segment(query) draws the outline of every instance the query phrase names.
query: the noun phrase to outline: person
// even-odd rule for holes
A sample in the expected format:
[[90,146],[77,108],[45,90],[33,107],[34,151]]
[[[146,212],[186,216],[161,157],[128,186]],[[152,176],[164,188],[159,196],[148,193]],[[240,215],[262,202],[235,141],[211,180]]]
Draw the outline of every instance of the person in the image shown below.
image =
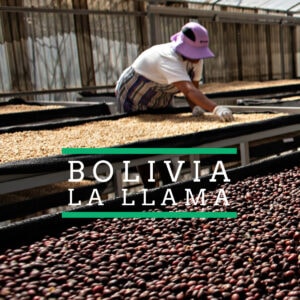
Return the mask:
[[136,59],[133,64],[124,70],[117,82],[115,90],[119,112],[152,111],[166,108],[172,105],[172,101],[175,94],[179,93],[183,93],[191,109],[193,115],[201,115],[206,111],[211,112],[215,115],[222,121],[229,122],[234,120],[233,115],[231,110],[225,106],[218,105],[199,90],[199,82],[201,78],[203,65],[203,59],[214,57],[213,53],[209,47],[209,40],[208,33],[205,27],[196,22],[189,22],[182,27],[181,31],[171,36],[170,42],[153,46],[141,53]]

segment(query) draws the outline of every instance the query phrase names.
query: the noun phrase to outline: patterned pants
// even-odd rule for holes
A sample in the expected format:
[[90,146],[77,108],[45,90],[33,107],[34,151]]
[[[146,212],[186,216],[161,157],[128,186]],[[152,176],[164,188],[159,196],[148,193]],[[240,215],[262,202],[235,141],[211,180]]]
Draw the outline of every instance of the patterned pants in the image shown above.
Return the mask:
[[151,110],[159,109],[168,107],[171,103],[174,95],[179,92],[177,88],[173,84],[164,85],[154,82],[135,72],[133,68],[129,67],[122,73],[117,83],[115,91],[118,103],[118,108],[119,112],[129,112]]

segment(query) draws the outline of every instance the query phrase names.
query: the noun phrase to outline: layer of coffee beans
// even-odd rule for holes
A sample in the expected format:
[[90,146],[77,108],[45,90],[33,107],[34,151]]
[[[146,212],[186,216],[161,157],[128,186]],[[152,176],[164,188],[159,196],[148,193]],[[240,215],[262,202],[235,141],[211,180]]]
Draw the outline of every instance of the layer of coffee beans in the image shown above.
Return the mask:
[[[226,210],[238,212],[238,217],[233,219],[128,219],[96,220],[80,228],[74,227],[68,229],[57,238],[48,236],[28,246],[24,246],[17,249],[9,249],[0,255],[0,299],[174,299],[249,299],[274,299],[295,300],[300,298],[299,262],[300,258],[300,167],[295,167],[289,170],[263,177],[252,177],[236,183],[223,185],[230,205]],[[172,210],[224,210],[224,207],[216,207],[186,206],[183,201]],[[216,192],[209,192],[206,197],[212,205],[216,196]]]

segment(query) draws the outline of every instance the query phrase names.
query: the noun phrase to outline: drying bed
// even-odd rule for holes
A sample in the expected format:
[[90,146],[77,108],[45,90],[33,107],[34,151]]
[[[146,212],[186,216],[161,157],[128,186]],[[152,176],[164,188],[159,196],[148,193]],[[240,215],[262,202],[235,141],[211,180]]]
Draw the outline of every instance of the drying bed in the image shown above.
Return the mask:
[[[1,263],[0,278],[2,288],[0,294],[7,299],[27,299],[28,295],[47,298],[70,297],[76,295],[78,299],[258,299],[299,299],[300,293],[299,271],[300,213],[299,191],[300,183],[299,152],[275,159],[228,171],[230,183],[220,184],[226,191],[230,204],[230,210],[238,211],[237,219],[138,219],[86,220],[81,223],[62,220],[58,214],[25,222],[21,224],[1,230],[2,245],[10,245],[3,249],[0,259]],[[199,183],[191,182],[184,182],[172,186],[178,205],[166,208],[170,210],[180,210],[197,211],[204,208],[192,206],[187,207],[180,192],[185,186],[199,192]],[[213,184],[209,187],[209,178],[203,178],[203,183],[208,189],[208,199],[214,201],[218,184]],[[149,192],[153,199],[160,199],[166,188],[160,188]],[[11,237],[14,231],[16,238],[22,238],[24,242],[16,246],[11,246]],[[121,199],[110,200],[110,209],[116,209]],[[129,197],[138,200],[143,196],[138,194]],[[210,203],[205,210],[216,210]],[[220,206],[217,210],[224,210]]]
[[[43,128],[47,129],[58,128],[64,126],[70,126],[83,123],[92,120],[96,120],[100,118],[104,115],[110,115],[111,112],[108,104],[104,103],[68,103],[57,105],[57,106],[26,102],[20,102],[23,104],[16,104],[12,103],[0,103],[0,133],[4,133],[21,131],[42,129]],[[26,107],[25,111],[14,111],[21,106]],[[5,108],[7,107],[7,113],[1,113]],[[11,108],[15,106],[15,110]]]
[[1,115],[6,114],[18,113],[32,111],[48,110],[53,109],[59,109],[64,107],[60,105],[54,105],[56,104],[50,105],[44,105],[46,106],[36,105],[18,104],[14,104],[16,105],[0,105],[0,113]]
[[[39,216],[64,210],[69,208],[69,193],[68,189],[71,188],[76,190],[76,197],[83,199],[88,199],[93,189],[97,188],[101,193],[106,188],[107,184],[101,183],[96,183],[92,180],[82,180],[80,183],[61,182],[36,188],[23,190],[18,192],[5,194],[1,196],[0,208],[1,212],[0,217],[0,227],[33,217]],[[88,201],[83,201],[84,203]]]
[[[0,163],[10,162],[11,161],[59,155],[62,148],[71,147],[109,147],[156,139],[162,139],[168,137],[204,132],[208,134],[210,130],[244,124],[258,121],[274,119],[284,115],[279,113],[277,114],[263,113],[235,114],[235,120],[229,123],[225,123],[218,120],[216,116],[209,114],[199,117],[194,117],[189,113],[182,113],[180,114],[168,114],[158,115],[142,114],[125,118],[100,120],[75,126],[69,126],[57,129],[20,131],[12,133],[3,133],[1,136],[3,146],[0,149]],[[239,130],[237,126],[231,130]]]
[[[277,151],[293,150],[299,148],[299,114],[278,117],[273,119],[247,123],[248,124],[229,125],[223,128],[214,129],[207,131],[199,132],[157,139],[151,139],[144,141],[121,145],[120,147],[144,147],[148,148],[165,147],[203,147],[231,147],[237,145],[239,149],[239,154],[243,165],[247,164],[252,151],[248,149],[251,142],[268,138],[291,134],[287,143],[280,141],[280,146],[277,150],[277,145],[261,147],[261,150],[255,152],[256,157],[260,157],[260,151],[262,151],[261,157],[265,157],[268,155],[281,153]],[[69,175],[69,166],[68,161],[73,156],[67,156],[59,155],[34,159],[15,161],[1,164],[0,169],[1,193],[7,193],[28,188],[32,188],[41,185],[67,180]],[[84,155],[75,157],[80,160],[87,166],[91,166],[100,159],[107,159],[113,163],[123,162],[124,156],[113,156],[111,159],[109,155]],[[126,157],[131,160],[145,160],[149,156],[134,155]],[[234,157],[233,160],[238,161],[239,157]],[[120,187],[115,189],[119,191]]]
[[[147,148],[158,147],[193,147],[211,144],[223,140],[237,139],[242,136],[254,135],[258,136],[260,132],[269,131],[280,132],[283,127],[291,126],[294,131],[299,131],[299,115],[289,115],[278,117],[272,119],[246,123],[242,123],[235,125],[224,123],[219,123],[220,128],[208,130],[161,138],[155,138],[120,144],[112,142],[112,145],[108,140],[108,144],[63,144],[59,146],[53,145],[57,152],[61,152],[61,147],[85,147],[89,146],[96,147],[102,147],[109,146]],[[21,154],[17,153],[15,155],[19,160],[14,159],[5,163],[0,164],[0,175],[11,174],[18,170],[22,173],[33,171],[41,171],[63,170],[66,166],[67,161],[71,158],[68,156],[56,155],[47,157],[39,157],[24,160],[20,159]],[[101,158],[105,159],[105,156],[93,156],[85,155],[77,158],[89,162],[94,162]],[[84,126],[79,132],[78,139],[84,134],[89,135],[83,130]],[[116,161],[122,159],[123,157],[114,156]],[[22,140],[15,140],[15,143],[22,144]],[[106,134],[106,141],[112,136]],[[35,138],[35,142],[38,142],[39,134]],[[9,154],[2,152],[2,157]],[[125,123],[129,119],[125,118],[120,119],[125,119]],[[159,115],[158,118],[165,119]],[[7,150],[12,147],[7,147]],[[1,150],[4,151],[5,147]],[[3,159],[6,160],[5,156]]]

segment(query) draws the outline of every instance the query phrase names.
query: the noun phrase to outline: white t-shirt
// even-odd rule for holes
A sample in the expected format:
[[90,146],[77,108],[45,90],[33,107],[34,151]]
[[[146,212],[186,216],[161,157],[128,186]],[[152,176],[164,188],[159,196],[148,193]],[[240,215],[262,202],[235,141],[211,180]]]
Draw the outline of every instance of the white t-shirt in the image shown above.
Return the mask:
[[181,55],[177,54],[172,48],[170,43],[166,43],[164,44],[156,45],[146,50],[142,53],[139,56],[133,63],[132,66],[136,72],[152,81],[156,82],[160,84],[169,84],[180,81],[200,81],[202,74],[203,64],[203,60],[200,60],[199,63],[194,64],[188,61],[183,59]]

